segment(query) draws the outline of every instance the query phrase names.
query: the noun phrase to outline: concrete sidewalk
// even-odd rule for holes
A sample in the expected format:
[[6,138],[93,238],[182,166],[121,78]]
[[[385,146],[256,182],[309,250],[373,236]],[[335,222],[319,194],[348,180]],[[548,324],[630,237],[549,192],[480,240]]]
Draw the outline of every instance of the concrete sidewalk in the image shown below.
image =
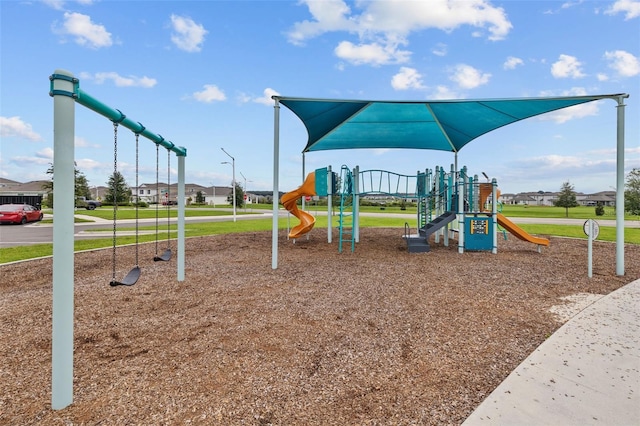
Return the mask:
[[601,298],[573,317],[539,347],[507,377],[467,419],[462,425],[640,425],[640,280],[636,280],[622,288]]

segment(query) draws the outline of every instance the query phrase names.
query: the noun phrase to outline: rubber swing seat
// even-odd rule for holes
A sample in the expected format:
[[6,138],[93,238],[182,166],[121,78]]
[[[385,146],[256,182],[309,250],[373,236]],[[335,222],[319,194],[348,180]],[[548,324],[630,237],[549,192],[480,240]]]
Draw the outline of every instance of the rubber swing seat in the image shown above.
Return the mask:
[[119,281],[112,280],[109,284],[114,287],[119,285],[130,286],[134,285],[138,280],[141,274],[141,270],[137,265],[125,276],[123,280]]
[[164,253],[162,255],[158,256],[154,256],[154,261],[168,261],[170,260],[172,256],[172,252],[171,249],[166,249]]

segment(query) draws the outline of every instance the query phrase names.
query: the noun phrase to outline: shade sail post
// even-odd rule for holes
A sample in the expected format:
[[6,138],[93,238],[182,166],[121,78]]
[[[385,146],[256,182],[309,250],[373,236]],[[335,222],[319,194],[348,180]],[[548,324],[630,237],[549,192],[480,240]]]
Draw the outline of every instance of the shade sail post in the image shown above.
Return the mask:
[[278,220],[279,192],[279,119],[280,107],[278,98],[274,97],[274,143],[273,166],[273,190],[272,229],[272,269],[277,269],[278,263]]
[[[301,182],[304,182],[306,177],[305,171],[306,169],[305,161],[306,161],[304,152],[302,152],[302,178]],[[301,196],[301,202],[302,210],[305,210],[306,202],[304,195],[302,198]],[[308,234],[307,237],[308,239]]]
[[616,184],[616,274],[620,276],[624,276],[624,211],[625,207],[624,202],[624,158],[625,134],[624,130],[625,122],[625,107],[624,100],[629,95],[620,95],[617,99],[618,104],[617,109],[617,161]]

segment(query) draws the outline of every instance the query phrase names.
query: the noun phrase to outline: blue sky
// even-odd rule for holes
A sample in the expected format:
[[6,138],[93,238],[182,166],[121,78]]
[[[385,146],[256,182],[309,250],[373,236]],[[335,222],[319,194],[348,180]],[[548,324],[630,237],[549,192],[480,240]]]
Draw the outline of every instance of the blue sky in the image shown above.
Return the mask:
[[[235,158],[236,179],[250,190],[271,190],[273,178],[273,94],[301,97],[379,100],[470,99],[627,93],[625,173],[640,164],[640,1],[385,1],[49,1],[1,1],[0,126],[0,177],[23,182],[47,178],[46,171],[53,159],[53,99],[48,95],[50,75],[57,69],[66,69],[79,78],[82,90],[187,150],[185,181],[202,185],[230,185],[233,172],[223,148]],[[473,174],[497,177],[501,192],[556,191],[568,180],[580,193],[610,190],[616,185],[616,101],[604,100],[532,118],[491,132],[466,145],[457,161]],[[341,150],[307,153],[306,171],[327,166],[385,170],[408,175],[436,166],[451,167],[453,154],[421,150]],[[113,170],[113,126],[107,119],[79,105],[76,109],[75,159],[91,186],[105,184]],[[302,151],[307,141],[306,129],[294,115],[283,106],[280,125],[280,190],[295,189],[302,181]],[[131,186],[135,184],[135,145],[133,133],[122,127],[118,136],[118,166]],[[141,138],[139,182],[155,183],[155,143]],[[167,155],[162,149],[159,166],[161,180],[166,181]],[[175,183],[177,162],[172,157],[172,179]]]

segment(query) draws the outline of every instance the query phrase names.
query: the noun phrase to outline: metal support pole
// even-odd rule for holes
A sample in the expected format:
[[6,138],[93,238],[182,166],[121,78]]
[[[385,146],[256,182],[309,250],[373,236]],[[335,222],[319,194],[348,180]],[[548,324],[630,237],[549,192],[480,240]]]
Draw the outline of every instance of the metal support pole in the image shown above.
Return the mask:
[[[232,159],[232,195],[233,217],[233,222],[236,222],[236,190],[235,167],[235,158],[232,156],[222,148],[220,149],[228,156]],[[228,162],[223,162],[223,164],[228,164]]]
[[458,215],[458,253],[464,253],[465,223],[464,198],[465,177],[461,175],[457,182],[458,188],[458,209],[457,207]]
[[52,82],[51,94],[54,102],[54,153],[53,166],[55,181],[53,190],[55,219],[53,225],[53,293],[52,318],[52,409],[57,410],[65,408],[73,402],[74,303],[74,209],[75,183],[74,146],[75,124],[75,101],[72,96],[76,80],[70,72],[63,70],[56,70]]
[[332,243],[332,207],[333,187],[333,173],[330,165],[327,168],[327,189],[328,187],[327,196],[327,219],[328,233],[327,237],[328,239],[328,243]]
[[587,221],[588,231],[588,278],[592,278],[593,273],[592,272],[593,268],[592,265],[592,261],[593,237],[594,233],[593,220],[592,221],[591,219]]
[[356,166],[353,170],[353,189],[354,193],[352,210],[353,218],[353,223],[354,241],[359,244],[359,233],[360,229],[359,220],[359,203],[360,199],[359,192],[360,179],[359,166]]
[[624,99],[629,95],[623,95],[618,98],[617,115],[617,163],[616,186],[616,274],[620,276],[624,276],[624,206],[624,158],[625,136],[624,128],[625,124],[625,108]]
[[[306,172],[306,167],[305,161],[306,161],[305,157],[305,153],[303,151],[302,156],[302,181],[300,182],[304,183],[306,177],[305,170]],[[305,196],[301,196],[301,210],[305,210],[306,203]],[[309,237],[308,233],[307,235],[307,239]]]
[[498,227],[497,220],[497,181],[494,177],[491,182],[492,182],[492,214],[493,230],[492,234],[493,240],[493,244],[492,253],[497,255],[497,225]]
[[178,204],[178,221],[177,226],[178,230],[177,241],[177,281],[185,281],[185,207],[184,203],[185,197],[185,156],[177,156],[178,164],[178,190],[177,199],[181,201]]
[[[436,209],[435,216],[437,217],[443,213],[442,206],[442,195],[441,197],[442,189],[442,180],[441,167],[436,165],[435,172],[435,193],[436,191],[435,198],[435,211]],[[440,241],[440,236],[441,232],[439,230],[435,232],[435,242],[437,245]]]
[[280,107],[278,98],[274,98],[274,143],[273,166],[273,189],[272,212],[272,269],[277,269],[278,263],[278,217],[279,195],[279,117]]

